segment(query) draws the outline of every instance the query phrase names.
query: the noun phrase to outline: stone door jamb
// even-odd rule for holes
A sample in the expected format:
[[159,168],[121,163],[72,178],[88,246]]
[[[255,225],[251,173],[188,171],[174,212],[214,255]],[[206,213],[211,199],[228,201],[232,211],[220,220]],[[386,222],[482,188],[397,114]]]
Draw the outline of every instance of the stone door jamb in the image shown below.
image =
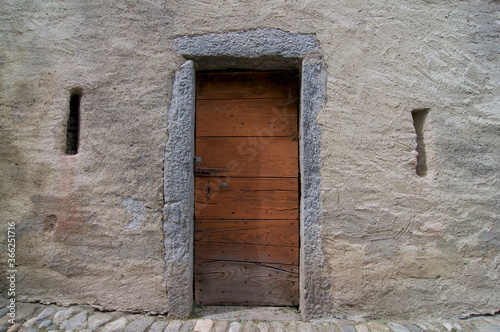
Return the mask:
[[323,305],[329,303],[330,284],[325,265],[325,260],[321,246],[321,181],[320,172],[321,130],[316,118],[326,101],[326,66],[322,59],[318,41],[313,34],[294,34],[275,29],[258,29],[252,30],[179,37],[173,41],[175,50],[187,60],[175,74],[171,102],[168,111],[168,137],[164,154],[164,192],[163,225],[166,269],[165,274],[167,288],[168,312],[170,318],[186,318],[190,316],[193,302],[194,222],[194,159],[196,66],[204,66],[208,69],[226,69],[242,63],[249,69],[285,69],[295,62],[300,71],[299,148],[301,187],[300,212],[300,262],[299,275],[300,311],[304,319],[318,318],[328,316]]

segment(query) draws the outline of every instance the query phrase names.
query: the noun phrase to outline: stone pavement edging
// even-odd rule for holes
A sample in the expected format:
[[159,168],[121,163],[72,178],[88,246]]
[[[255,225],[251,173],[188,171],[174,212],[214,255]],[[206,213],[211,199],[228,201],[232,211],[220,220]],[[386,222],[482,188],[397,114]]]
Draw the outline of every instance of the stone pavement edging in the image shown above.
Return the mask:
[[408,322],[402,321],[395,322],[383,321],[362,321],[358,322],[334,319],[327,321],[315,320],[308,322],[297,320],[248,320],[237,317],[228,320],[224,319],[198,318],[186,320],[172,320],[160,315],[136,314],[130,314],[119,312],[108,312],[104,313],[87,306],[59,307],[61,306],[27,303],[18,303],[16,309],[16,325],[8,323],[10,318],[4,304],[0,311],[0,332],[70,332],[77,331],[88,332],[92,331],[107,332],[186,332],[190,331],[201,332],[277,332],[281,331],[300,332],[392,332],[449,332],[453,331],[476,332],[500,332],[500,315],[484,316],[461,320],[421,320]]

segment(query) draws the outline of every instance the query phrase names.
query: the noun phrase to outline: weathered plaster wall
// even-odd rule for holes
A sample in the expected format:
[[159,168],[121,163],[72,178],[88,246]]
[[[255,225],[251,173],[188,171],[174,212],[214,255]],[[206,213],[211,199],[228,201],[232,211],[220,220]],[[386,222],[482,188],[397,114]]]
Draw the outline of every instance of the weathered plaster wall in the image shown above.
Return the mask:
[[[162,222],[163,194],[163,154],[167,138],[168,109],[174,74],[184,61],[173,49],[172,40],[180,36],[261,28],[316,34],[328,72],[327,102],[317,119],[322,127],[321,246],[331,281],[321,313],[342,316],[447,316],[500,310],[500,216],[499,202],[500,128],[499,2],[482,0],[340,1],[315,0],[291,1],[52,1],[3,1],[0,10],[0,197],[1,240],[4,244],[6,221],[17,222],[19,293],[29,300],[88,303],[109,308],[163,312],[167,303]],[[81,142],[78,156],[63,156],[70,90],[81,88]],[[416,176],[415,132],[410,111],[428,107],[425,131],[428,167],[427,177]]]
[[[0,21],[1,48],[0,133],[1,214],[2,228],[7,221],[16,221],[18,238],[18,293],[31,300],[88,303],[113,308],[165,311],[165,290],[162,221],[163,183],[162,156],[166,140],[167,108],[173,73],[177,61],[169,50],[168,30],[172,20],[163,3],[80,1],[2,1]],[[65,156],[65,128],[68,115],[70,91],[75,88],[82,89],[80,150],[77,156]]]

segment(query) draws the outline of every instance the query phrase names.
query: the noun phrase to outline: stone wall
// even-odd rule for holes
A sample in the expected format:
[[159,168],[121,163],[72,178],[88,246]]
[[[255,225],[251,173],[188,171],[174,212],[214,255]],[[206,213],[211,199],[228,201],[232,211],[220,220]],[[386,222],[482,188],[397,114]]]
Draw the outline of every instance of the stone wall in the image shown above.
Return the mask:
[[[322,270],[329,280],[319,316],[415,317],[420,315],[451,316],[494,312],[500,309],[499,279],[500,267],[499,153],[500,95],[498,1],[397,0],[349,1],[306,0],[257,1],[60,1],[22,1],[3,1],[0,11],[0,198],[1,242],[5,244],[7,221],[17,222],[18,300],[87,304],[110,309],[169,312],[166,288],[167,282],[163,227],[164,151],[168,138],[168,113],[175,74],[185,60],[174,48],[174,39],[183,36],[257,29],[279,29],[288,33],[315,34],[327,71],[327,102],[316,118],[321,130],[320,247],[326,263]],[[75,89],[81,91],[79,154],[72,156],[64,154],[70,95]],[[417,176],[416,134],[411,111],[428,109],[422,131],[426,149],[427,175]],[[1,264],[6,266],[6,257],[3,253]]]

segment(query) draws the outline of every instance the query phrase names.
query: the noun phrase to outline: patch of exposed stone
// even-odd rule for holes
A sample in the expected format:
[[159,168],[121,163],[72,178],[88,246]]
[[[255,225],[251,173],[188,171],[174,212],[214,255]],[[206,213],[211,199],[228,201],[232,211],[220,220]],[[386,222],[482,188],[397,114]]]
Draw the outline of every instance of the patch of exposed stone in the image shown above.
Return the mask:
[[204,318],[198,318],[186,320],[172,320],[160,315],[156,316],[144,314],[130,314],[119,312],[101,312],[86,306],[58,307],[60,306],[26,303],[18,303],[16,309],[16,320],[14,325],[9,323],[10,317],[5,305],[0,309],[0,332],[67,332],[78,331],[87,332],[91,331],[108,332],[186,332],[190,331],[201,332],[272,332],[285,331],[298,332],[329,331],[352,332],[425,332],[429,331],[448,332],[454,331],[475,332],[500,332],[500,315],[491,315],[459,320],[428,320],[389,322],[391,321],[364,321],[358,322],[343,320],[331,320],[327,321],[315,320],[308,322],[296,320],[245,320],[249,317],[233,317],[228,320]]

